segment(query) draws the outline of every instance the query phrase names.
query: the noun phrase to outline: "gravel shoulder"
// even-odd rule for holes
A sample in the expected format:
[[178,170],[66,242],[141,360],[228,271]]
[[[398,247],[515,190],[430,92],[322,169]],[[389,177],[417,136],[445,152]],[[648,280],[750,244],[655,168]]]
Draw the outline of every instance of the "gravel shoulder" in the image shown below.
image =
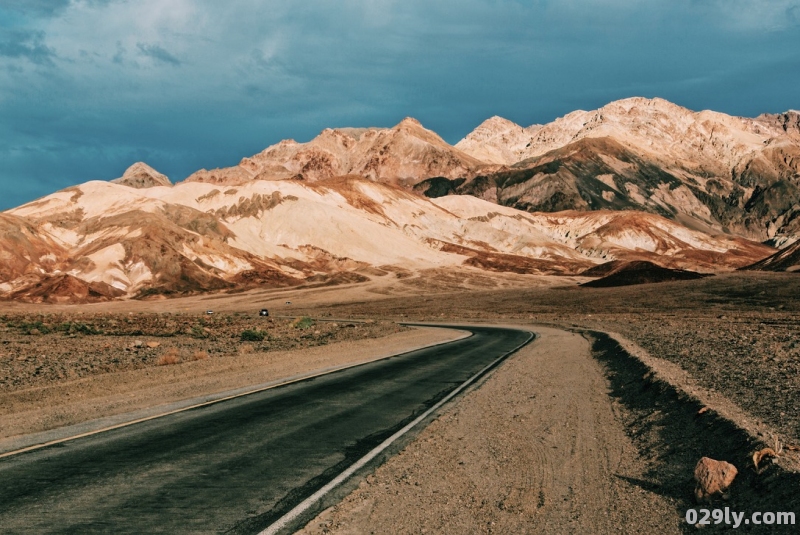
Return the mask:
[[538,339],[505,362],[486,381],[449,408],[398,455],[381,466],[341,503],[323,512],[303,529],[302,534],[409,533],[602,533],[617,531],[623,525],[628,532],[680,533],[680,517],[676,501],[641,484],[649,470],[618,416],[619,407],[611,397],[602,367],[591,355],[589,342],[579,334],[537,326]]
[[22,447],[22,441],[32,434],[102,419],[101,425],[111,424],[174,408],[176,403],[237,389],[342,366],[383,358],[390,355],[466,336],[464,332],[432,328],[412,328],[375,338],[343,341],[326,345],[286,351],[250,352],[226,357],[184,362],[168,366],[156,366],[91,376],[77,380],[56,382],[45,386],[0,393],[0,452]]

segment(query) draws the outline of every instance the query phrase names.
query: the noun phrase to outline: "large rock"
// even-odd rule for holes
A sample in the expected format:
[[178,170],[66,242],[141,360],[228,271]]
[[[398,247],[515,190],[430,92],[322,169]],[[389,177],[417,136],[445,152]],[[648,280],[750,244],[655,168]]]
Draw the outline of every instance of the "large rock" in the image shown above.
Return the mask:
[[707,502],[716,496],[725,496],[727,491],[733,482],[738,472],[735,466],[725,461],[718,461],[704,456],[697,464],[694,472],[694,476],[697,483],[695,490],[695,495],[698,502]]

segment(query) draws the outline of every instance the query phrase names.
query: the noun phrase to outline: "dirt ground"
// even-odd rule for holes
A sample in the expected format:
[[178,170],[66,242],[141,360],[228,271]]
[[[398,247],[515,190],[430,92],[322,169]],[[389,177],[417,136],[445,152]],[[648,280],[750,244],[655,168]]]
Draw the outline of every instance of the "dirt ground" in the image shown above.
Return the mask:
[[479,388],[471,392],[421,433],[417,439],[368,478],[340,504],[322,513],[300,532],[306,535],[323,533],[350,534],[375,533],[555,533],[611,533],[623,527],[629,532],[652,533],[679,533],[680,516],[671,500],[635,484],[644,478],[647,468],[616,414],[600,364],[592,358],[588,341],[579,335],[554,329],[537,328],[540,337],[505,363]]
[[187,313],[147,313],[125,314],[103,313],[81,314],[58,312],[33,314],[7,314],[0,317],[0,393],[117,372],[215,358],[226,358],[244,353],[279,351],[308,348],[344,341],[381,337],[404,328],[389,322],[316,322],[308,318],[276,318],[240,313],[191,314]]
[[[508,361],[481,386],[450,407],[398,456],[388,461],[339,506],[324,513],[306,527],[309,533],[419,532],[444,533],[610,532],[635,526],[645,531],[688,529],[680,523],[681,511],[691,504],[691,465],[700,451],[736,456],[743,467],[753,445],[746,440],[730,445],[725,425],[697,420],[697,408],[673,419],[670,395],[630,400],[628,384],[648,386],[616,357],[590,357],[590,344],[577,334],[551,332],[549,338],[563,355],[551,360],[541,351],[545,338]],[[777,437],[786,445],[800,442],[800,274],[732,273],[699,280],[599,289],[577,287],[586,279],[507,275],[466,277],[433,271],[425,275],[385,278],[361,285],[209,295],[168,301],[120,302],[78,307],[11,304],[4,308],[6,330],[0,340],[43,340],[51,335],[68,344],[73,339],[62,332],[23,334],[14,319],[45,313],[163,316],[164,309],[199,320],[204,309],[213,307],[218,318],[252,312],[253,302],[285,316],[335,319],[339,327],[355,319],[374,320],[372,336],[404,336],[389,320],[539,324],[579,331],[587,329],[619,333],[648,354],[686,374],[692,383],[765,429],[764,440]],[[211,363],[238,362],[225,389],[248,377],[263,361],[238,354],[245,325],[237,324],[218,338],[220,358],[191,360],[192,353],[215,341],[195,338],[184,329],[184,363],[174,366],[140,365],[135,358],[126,373],[146,373],[152,382],[131,387],[143,392],[158,385],[180,384]],[[0,345],[0,364],[12,366],[6,385],[19,384],[5,396],[37,391],[73,380],[75,396],[109,373],[89,374],[77,380],[50,375],[36,380],[36,367],[9,355],[8,344]],[[751,505],[753,496],[774,496],[774,488],[798,489],[798,480],[775,475],[769,486],[749,471],[741,477],[750,490],[738,498]],[[291,326],[290,319],[280,319],[300,345],[318,357],[313,366],[323,367],[327,346],[310,347],[319,339]],[[58,396],[38,401],[35,396],[23,400],[31,410],[45,410]],[[381,348],[383,337],[341,342]],[[281,360],[279,374],[289,375],[298,367],[293,360]],[[98,351],[95,368],[106,366],[115,353]],[[281,323],[269,341],[282,339]],[[180,379],[168,376],[171,370],[181,371]],[[669,434],[663,429],[688,429]],[[46,425],[62,425],[57,418]]]
[[[751,453],[768,444],[800,444],[800,278],[795,274],[760,274],[736,273],[703,280],[598,290],[571,286],[424,296],[321,307],[317,313],[442,321],[443,317],[458,316],[467,321],[542,322],[569,329],[596,329],[621,333],[670,376],[670,380],[698,395],[707,405],[677,399],[681,395],[649,386],[646,369],[620,361],[618,355],[591,358],[587,348],[543,337],[551,353],[533,358],[534,347],[511,358],[478,390],[474,391],[420,434],[417,440],[375,472],[340,504],[324,512],[306,526],[304,533],[452,532],[475,533],[533,533],[694,531],[681,520],[687,508],[698,507],[692,498],[694,465],[702,455],[732,461],[741,471],[732,501],[715,505],[747,512],[774,509],[800,511],[796,490],[799,484],[797,451],[785,451],[772,472],[759,473],[752,468]],[[566,498],[570,515],[535,497],[536,488],[560,496],[551,476],[571,489],[587,487],[588,494]],[[581,458],[580,438],[596,436],[605,461],[619,461],[611,471],[590,454]],[[553,383],[558,382],[552,405],[538,405],[539,393]],[[550,457],[538,455],[541,441],[550,438],[556,445]],[[607,438],[618,450],[602,452],[602,441]],[[605,407],[615,415],[609,422],[597,407]],[[526,415],[545,426],[545,432],[526,421]],[[612,503],[594,511],[607,493]],[[570,419],[569,409],[579,409],[582,418]],[[732,416],[746,431],[717,415]],[[498,459],[514,459],[506,467]]]
[[535,285],[505,289],[434,293],[368,300],[354,303],[324,303],[305,309],[308,314],[344,317],[439,321],[449,319],[467,321],[524,321],[570,327],[577,326],[621,333],[654,356],[673,362],[688,372],[699,384],[732,400],[744,410],[778,430],[788,441],[800,442],[800,276],[796,273],[766,273],[738,272],[693,281],[673,282],[614,288],[579,288],[575,281],[565,281],[562,287]]

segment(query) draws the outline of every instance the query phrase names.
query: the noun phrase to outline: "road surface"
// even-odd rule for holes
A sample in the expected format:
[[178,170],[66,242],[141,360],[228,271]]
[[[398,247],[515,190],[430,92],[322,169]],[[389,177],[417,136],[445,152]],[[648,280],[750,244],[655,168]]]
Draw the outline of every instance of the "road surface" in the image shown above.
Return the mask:
[[0,459],[0,524],[2,533],[258,533],[492,361],[524,343],[531,335],[525,331],[491,328],[469,328],[475,335],[461,340],[405,354],[285,386],[48,447]]

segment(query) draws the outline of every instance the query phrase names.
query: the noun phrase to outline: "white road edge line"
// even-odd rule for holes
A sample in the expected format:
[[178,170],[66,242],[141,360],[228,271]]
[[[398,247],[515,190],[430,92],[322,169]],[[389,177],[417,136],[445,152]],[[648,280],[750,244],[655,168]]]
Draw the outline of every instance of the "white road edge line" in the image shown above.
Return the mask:
[[250,395],[337,372],[398,356],[403,354],[426,349],[469,338],[471,334],[462,338],[440,342],[390,355],[378,359],[363,361],[330,369],[326,369],[322,372],[305,375],[289,380],[264,387],[219,398],[162,413],[144,417],[75,435],[29,446],[0,454],[0,459],[85,437],[129,426],[202,407]]
[[502,355],[493,361],[468,379],[444,398],[365,455],[324,486],[288,512],[271,525],[257,535],[275,535],[296,519],[325,496],[386,449],[394,442],[408,432],[471,384],[499,362],[529,343],[535,336],[533,332],[528,331],[529,336],[527,340],[518,346]]

